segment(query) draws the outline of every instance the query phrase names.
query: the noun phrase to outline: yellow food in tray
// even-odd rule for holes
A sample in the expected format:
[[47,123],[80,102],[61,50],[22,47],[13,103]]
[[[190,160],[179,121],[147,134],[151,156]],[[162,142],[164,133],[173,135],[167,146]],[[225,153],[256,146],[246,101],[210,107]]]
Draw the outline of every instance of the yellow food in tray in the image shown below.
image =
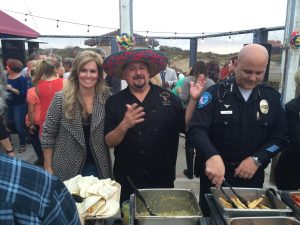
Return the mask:
[[[261,197],[254,200],[250,202],[250,200],[247,205],[247,206],[240,201],[236,196],[232,196],[231,199],[231,200],[235,205],[238,209],[270,209],[270,208],[260,203],[263,201],[263,198]],[[224,208],[234,208],[232,204],[225,200],[224,198],[220,197],[219,196],[219,201]]]

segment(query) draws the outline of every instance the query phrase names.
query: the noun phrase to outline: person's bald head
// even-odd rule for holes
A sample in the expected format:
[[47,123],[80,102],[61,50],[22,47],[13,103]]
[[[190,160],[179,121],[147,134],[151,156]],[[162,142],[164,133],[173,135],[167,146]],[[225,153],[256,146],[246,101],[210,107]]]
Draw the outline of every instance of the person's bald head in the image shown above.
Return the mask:
[[238,60],[236,72],[235,76],[238,86],[244,89],[250,90],[254,88],[263,81],[264,76],[268,62],[269,55],[267,50],[264,46],[257,44],[250,44],[243,47],[240,52],[238,56]]
[[257,56],[262,57],[266,60],[266,64],[268,61],[268,59],[269,55],[267,49],[263,46],[259,44],[249,44],[247,45],[246,45],[241,49],[239,53],[238,58],[239,61],[244,59],[252,57],[252,58]]

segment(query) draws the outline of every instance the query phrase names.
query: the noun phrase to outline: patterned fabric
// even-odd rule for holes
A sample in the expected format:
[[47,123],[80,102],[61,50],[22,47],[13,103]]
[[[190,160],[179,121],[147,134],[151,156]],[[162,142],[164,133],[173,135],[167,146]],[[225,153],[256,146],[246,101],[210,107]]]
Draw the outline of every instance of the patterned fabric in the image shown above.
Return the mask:
[[[64,115],[63,102],[63,91],[56,93],[49,108],[46,120],[44,124],[42,138],[42,149],[48,148],[53,149],[53,154],[52,165],[55,173],[62,181],[67,180],[81,173],[86,155],[86,146],[80,113],[78,105],[75,107],[73,120],[66,119]],[[103,134],[104,128],[105,102],[107,101],[108,95],[103,96],[104,102],[101,102],[101,97],[96,95],[93,105],[93,112],[91,122],[90,138],[91,144],[91,150],[97,166],[99,174],[103,176],[102,178],[113,178],[111,160],[108,147],[105,143]]]
[[81,225],[75,204],[70,194],[62,182],[58,179],[40,168],[34,166],[15,158],[0,153],[0,225],[20,224],[37,225],[41,224],[46,225]]
[[149,66],[149,70],[150,76],[151,77],[157,74],[166,68],[168,62],[168,58],[162,53],[158,51],[149,49],[138,49],[134,50],[126,51],[121,52],[111,55],[104,60],[103,67],[104,70],[108,75],[117,77],[121,79],[122,79],[122,69],[123,71],[125,65],[128,63],[135,61],[145,62]]

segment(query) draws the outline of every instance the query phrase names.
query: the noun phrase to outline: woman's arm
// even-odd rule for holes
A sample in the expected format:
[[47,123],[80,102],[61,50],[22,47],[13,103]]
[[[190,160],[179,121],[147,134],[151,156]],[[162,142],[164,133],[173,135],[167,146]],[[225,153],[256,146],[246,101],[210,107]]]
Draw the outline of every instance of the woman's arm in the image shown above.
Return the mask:
[[64,116],[62,111],[62,107],[63,101],[61,92],[57,93],[56,93],[50,105],[45,122],[43,126],[42,137],[41,141],[43,153],[44,155],[44,165],[45,169],[51,173],[53,173],[52,162],[53,152],[55,144],[56,146],[57,137],[59,132],[62,116]]
[[45,149],[43,149],[44,161],[44,166],[45,170],[52,174],[54,174],[53,171],[52,164],[53,150],[49,148]]

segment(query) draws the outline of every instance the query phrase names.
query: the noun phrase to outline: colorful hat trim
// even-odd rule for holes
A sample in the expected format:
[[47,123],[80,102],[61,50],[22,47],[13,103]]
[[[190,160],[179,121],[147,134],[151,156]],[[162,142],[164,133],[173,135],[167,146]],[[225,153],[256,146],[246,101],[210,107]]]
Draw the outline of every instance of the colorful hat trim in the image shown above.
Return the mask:
[[132,50],[120,52],[113,54],[106,58],[105,59],[103,63],[103,68],[106,73],[110,76],[119,77],[117,78],[124,79],[122,78],[123,72],[123,70],[126,64],[137,61],[141,62],[145,62],[148,66],[150,77],[154,76],[166,68],[168,62],[168,58],[162,53],[158,51],[150,49],[134,49],[136,50]]

